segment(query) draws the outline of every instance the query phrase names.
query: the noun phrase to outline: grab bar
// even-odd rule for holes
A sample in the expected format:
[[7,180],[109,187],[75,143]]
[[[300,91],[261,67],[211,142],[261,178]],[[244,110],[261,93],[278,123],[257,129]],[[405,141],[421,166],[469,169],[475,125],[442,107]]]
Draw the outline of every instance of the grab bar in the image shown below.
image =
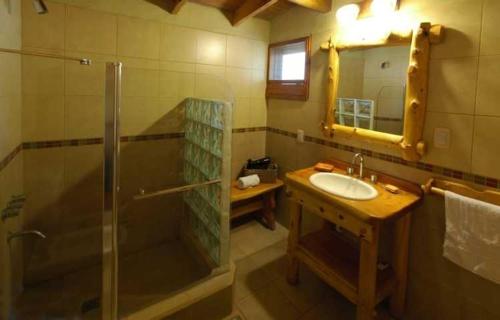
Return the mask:
[[141,200],[159,196],[164,195],[178,193],[191,190],[196,188],[213,184],[219,183],[222,181],[219,179],[199,183],[187,185],[179,187],[171,188],[150,193],[144,193],[144,190],[140,189],[140,194],[134,196],[133,199],[136,200]]
[[41,232],[37,230],[25,230],[27,231],[23,231],[15,232],[16,233],[9,232],[8,236],[7,237],[7,242],[10,243],[10,241],[16,238],[23,237],[28,235],[32,235],[40,237],[38,238],[46,239],[46,235]]

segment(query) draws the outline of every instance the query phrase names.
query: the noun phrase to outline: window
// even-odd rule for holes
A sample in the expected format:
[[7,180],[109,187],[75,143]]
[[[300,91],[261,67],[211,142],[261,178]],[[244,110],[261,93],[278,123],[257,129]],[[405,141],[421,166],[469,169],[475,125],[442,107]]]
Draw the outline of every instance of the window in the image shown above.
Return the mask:
[[310,53],[310,37],[297,39],[273,44],[269,44],[268,71],[268,75],[266,93],[266,97],[271,98],[302,100],[307,100],[309,92],[309,75]]

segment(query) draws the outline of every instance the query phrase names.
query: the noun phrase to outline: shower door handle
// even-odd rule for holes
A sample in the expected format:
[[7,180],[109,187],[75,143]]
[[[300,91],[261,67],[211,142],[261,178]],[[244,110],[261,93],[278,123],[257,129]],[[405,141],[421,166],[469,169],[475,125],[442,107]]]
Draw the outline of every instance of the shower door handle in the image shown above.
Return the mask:
[[196,188],[213,184],[220,183],[222,179],[215,179],[217,180],[212,180],[199,183],[191,184],[179,187],[171,188],[153,192],[149,193],[144,193],[142,190],[141,193],[134,196],[133,199],[136,200],[141,200],[159,196],[177,193],[179,193],[191,190]]

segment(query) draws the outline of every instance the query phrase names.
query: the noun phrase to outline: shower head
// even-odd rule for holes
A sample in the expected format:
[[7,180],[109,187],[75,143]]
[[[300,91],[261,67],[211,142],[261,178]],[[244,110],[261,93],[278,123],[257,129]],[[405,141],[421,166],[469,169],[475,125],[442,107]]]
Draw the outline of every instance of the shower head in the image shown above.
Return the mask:
[[35,10],[38,14],[44,14],[48,13],[48,10],[46,5],[43,0],[32,0],[32,3]]

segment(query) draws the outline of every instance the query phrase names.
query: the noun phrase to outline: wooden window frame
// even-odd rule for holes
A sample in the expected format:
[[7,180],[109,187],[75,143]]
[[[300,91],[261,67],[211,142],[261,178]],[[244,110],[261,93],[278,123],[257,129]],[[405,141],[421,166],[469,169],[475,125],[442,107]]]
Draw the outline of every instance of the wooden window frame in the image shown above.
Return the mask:
[[[270,44],[268,50],[267,72],[266,77],[267,82],[266,89],[266,98],[271,98],[293,100],[300,100],[304,101],[308,100],[309,96],[310,73],[311,53],[311,36],[299,38],[294,39]],[[269,80],[270,72],[271,50],[274,48],[294,43],[300,43],[305,42],[306,57],[304,75],[304,80]]]

